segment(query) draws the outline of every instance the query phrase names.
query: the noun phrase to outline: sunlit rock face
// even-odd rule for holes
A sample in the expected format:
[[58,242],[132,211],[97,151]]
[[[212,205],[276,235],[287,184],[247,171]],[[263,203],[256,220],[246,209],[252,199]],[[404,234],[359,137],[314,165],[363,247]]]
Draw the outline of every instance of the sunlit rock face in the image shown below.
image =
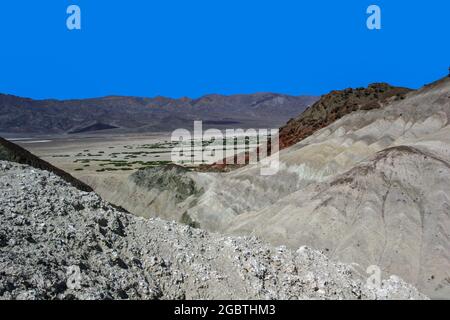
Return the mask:
[[196,192],[179,202],[174,192],[155,186],[150,190],[137,186],[133,181],[101,184],[97,190],[107,197],[110,192],[116,195],[110,199],[120,199],[120,204],[132,212],[146,216],[159,216],[171,220],[182,221],[184,217],[191,224],[207,230],[242,235],[256,235],[274,244],[295,248],[306,245],[323,250],[331,257],[348,262],[357,262],[364,266],[379,265],[386,274],[397,273],[432,297],[450,297],[450,211],[449,207],[450,191],[449,175],[450,151],[450,127],[448,123],[450,112],[450,78],[445,78],[419,90],[389,97],[375,108],[360,108],[345,115],[280,152],[280,170],[274,176],[261,176],[259,166],[251,165],[226,173],[189,172],[179,173],[194,182]]
[[375,287],[369,285],[364,275],[358,272],[356,266],[333,262],[317,251],[306,247],[290,251],[284,247],[275,248],[250,237],[229,237],[210,234],[202,230],[157,219],[144,219],[119,210],[103,200],[95,193],[80,191],[52,173],[10,162],[0,161],[0,299],[426,299],[413,287],[394,275]]
[[[379,265],[387,272],[399,274],[433,297],[450,297],[450,182],[450,129],[448,122],[450,111],[450,79],[446,78],[392,103],[381,109],[355,112],[337,121],[281,153],[281,160],[288,172],[296,172],[298,177],[298,189],[285,195],[279,194],[279,198],[272,205],[241,213],[225,228],[229,232],[240,234],[255,234],[274,243],[295,246],[301,243],[325,250],[331,256],[346,261],[355,261],[364,265]],[[243,172],[252,170],[244,167]]]

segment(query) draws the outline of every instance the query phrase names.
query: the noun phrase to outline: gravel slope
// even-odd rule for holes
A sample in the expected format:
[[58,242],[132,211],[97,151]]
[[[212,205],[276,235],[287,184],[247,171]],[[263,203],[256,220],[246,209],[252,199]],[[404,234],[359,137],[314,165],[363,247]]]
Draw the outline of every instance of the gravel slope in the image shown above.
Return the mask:
[[84,192],[76,189],[54,174],[27,166],[0,161],[0,299],[172,299],[187,298],[214,299],[219,298],[248,299],[393,299],[397,298],[416,299],[425,298],[414,288],[396,277],[385,280],[380,288],[368,288],[365,279],[356,271],[356,267],[332,262],[319,252],[303,247],[296,251],[268,246],[254,238],[228,237],[219,236],[185,226],[154,219],[144,219],[119,211],[99,198],[95,193]]

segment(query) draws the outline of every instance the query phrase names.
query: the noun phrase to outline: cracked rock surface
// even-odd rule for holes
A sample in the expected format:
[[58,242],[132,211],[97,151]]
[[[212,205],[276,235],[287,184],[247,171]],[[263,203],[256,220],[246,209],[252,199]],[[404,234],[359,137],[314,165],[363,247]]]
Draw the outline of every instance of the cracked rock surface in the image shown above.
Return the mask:
[[370,288],[356,266],[333,262],[319,252],[306,247],[294,250],[266,245],[255,238],[221,236],[187,226],[155,219],[140,218],[121,211],[105,202],[97,194],[79,191],[54,174],[22,165],[0,161],[0,299],[235,299],[421,299],[426,297],[394,275],[380,285]]

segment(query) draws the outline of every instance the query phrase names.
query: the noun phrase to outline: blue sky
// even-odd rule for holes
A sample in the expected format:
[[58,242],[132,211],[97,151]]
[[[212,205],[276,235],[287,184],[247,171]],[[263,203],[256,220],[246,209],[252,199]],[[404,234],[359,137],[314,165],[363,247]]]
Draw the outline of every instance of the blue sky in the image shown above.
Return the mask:
[[[411,0],[347,0],[343,1],[255,0],[49,0],[6,0],[0,2],[0,92],[36,98],[80,98],[109,95],[196,97],[210,93],[232,94],[268,91],[298,95],[303,94],[323,94],[334,89],[363,86],[373,82],[383,81],[402,86],[417,87],[446,75],[450,62],[450,26],[449,22],[450,0],[415,1]],[[371,4],[378,4],[382,10],[382,30],[372,32],[366,28],[366,8]],[[71,4],[78,4],[82,11],[82,31],[69,31],[66,27],[66,8]]]

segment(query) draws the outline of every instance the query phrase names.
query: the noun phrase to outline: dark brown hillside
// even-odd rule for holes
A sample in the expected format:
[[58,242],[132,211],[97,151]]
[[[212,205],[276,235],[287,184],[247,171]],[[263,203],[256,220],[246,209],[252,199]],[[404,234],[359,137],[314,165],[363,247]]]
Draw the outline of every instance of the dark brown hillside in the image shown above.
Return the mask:
[[317,102],[296,118],[291,120],[284,126],[280,130],[280,150],[295,144],[309,136],[318,130],[327,126],[342,117],[354,111],[377,109],[385,105],[388,100],[395,99],[403,99],[406,94],[412,89],[392,86],[386,83],[376,83],[368,86],[368,88],[347,89],[338,91],[333,91],[323,96]]
[[[360,110],[368,110],[381,108],[389,101],[397,99],[403,99],[408,92],[413,90],[401,87],[395,87],[385,83],[374,83],[365,88],[358,88],[354,89],[350,88],[342,90],[336,90],[322,96],[318,101],[308,108],[296,118],[292,119],[284,126],[280,130],[280,150],[291,146],[297,143],[311,135],[318,130],[327,126],[346,115],[352,112]],[[242,167],[242,165],[227,164],[227,158],[222,165],[217,163],[210,165],[201,166],[200,171],[227,171]],[[228,163],[234,163],[234,159],[229,159]]]

